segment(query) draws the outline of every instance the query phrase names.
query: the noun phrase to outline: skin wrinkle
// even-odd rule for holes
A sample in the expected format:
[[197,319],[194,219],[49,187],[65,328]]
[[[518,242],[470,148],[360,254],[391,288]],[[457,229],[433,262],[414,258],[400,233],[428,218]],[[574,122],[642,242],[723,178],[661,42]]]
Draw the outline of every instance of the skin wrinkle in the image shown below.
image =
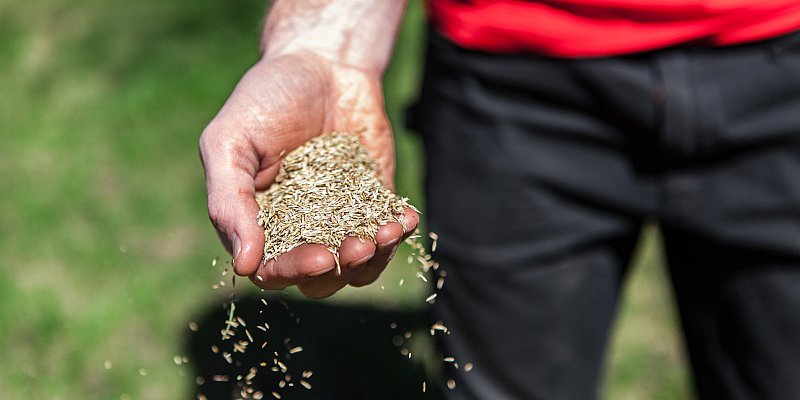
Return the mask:
[[[236,143],[232,143],[232,149],[227,153],[235,155],[231,160],[231,164],[235,170],[236,168],[252,177],[255,176],[256,171],[254,171],[252,166],[256,163],[257,159],[254,153],[246,148]],[[250,146],[246,146],[251,148]]]
[[[248,135],[241,136],[236,133],[248,130],[235,119],[228,122],[239,128],[227,130],[235,134],[218,137],[204,133],[201,138],[201,155],[203,159],[208,158],[208,154],[205,154],[204,149],[210,149],[212,153],[228,156],[226,161],[233,167],[245,172],[250,176],[254,176],[255,172],[253,169],[243,165],[238,161],[244,158],[252,164],[257,159],[257,155],[253,153],[249,153],[252,157],[247,158],[247,153],[239,142],[244,139],[250,145]],[[213,130],[225,131],[226,129],[219,126],[212,121],[206,131]],[[214,175],[210,176],[207,172],[206,179],[214,179]],[[219,140],[209,142],[209,137],[218,139]],[[212,181],[210,186],[214,186]]]

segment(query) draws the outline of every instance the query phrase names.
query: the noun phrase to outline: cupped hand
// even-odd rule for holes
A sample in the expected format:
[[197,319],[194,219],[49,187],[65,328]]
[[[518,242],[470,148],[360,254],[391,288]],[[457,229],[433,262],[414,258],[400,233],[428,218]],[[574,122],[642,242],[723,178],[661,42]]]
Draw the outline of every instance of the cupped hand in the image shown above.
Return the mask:
[[200,153],[206,176],[209,216],[227,249],[234,257],[235,273],[250,277],[257,286],[266,289],[281,289],[295,284],[308,297],[327,297],[347,285],[362,286],[375,281],[391,259],[399,244],[416,229],[420,217],[412,210],[407,208],[402,217],[403,224],[392,222],[379,227],[374,243],[353,237],[345,238],[339,250],[341,274],[336,270],[334,256],[323,245],[305,244],[263,264],[264,229],[257,224],[258,205],[254,198],[255,192],[264,190],[272,184],[278,172],[282,153],[293,150],[317,135],[331,131],[361,132],[359,138],[379,167],[382,180],[391,187],[394,175],[394,154],[391,130],[385,114],[379,73],[335,64],[313,53],[299,53],[261,60],[246,73],[220,111],[205,129],[200,139]]

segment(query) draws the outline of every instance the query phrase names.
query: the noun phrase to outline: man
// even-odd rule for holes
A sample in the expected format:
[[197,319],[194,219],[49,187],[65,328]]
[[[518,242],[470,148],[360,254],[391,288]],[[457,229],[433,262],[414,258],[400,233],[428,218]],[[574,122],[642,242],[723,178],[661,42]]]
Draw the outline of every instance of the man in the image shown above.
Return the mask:
[[[800,399],[800,198],[800,33],[800,4],[786,0],[672,0],[665,3],[645,0],[472,0],[430,0],[431,31],[424,87],[411,121],[423,132],[428,157],[427,212],[430,228],[440,234],[438,258],[449,275],[433,310],[454,333],[441,343],[446,353],[475,364],[473,371],[454,375],[457,387],[447,395],[452,399],[585,399],[597,397],[599,372],[621,282],[643,218],[656,216],[660,223],[700,399]],[[206,169],[210,217],[235,257],[237,271],[267,290],[296,284],[309,297],[326,297],[347,284],[358,286],[373,282],[385,266],[404,232],[398,223],[381,227],[375,245],[347,239],[339,252],[345,269],[341,277],[333,273],[333,258],[320,246],[307,245],[260,266],[263,230],[256,225],[253,192],[268,187],[277,172],[278,155],[325,131],[368,128],[361,140],[379,163],[385,182],[393,181],[393,156],[390,129],[384,113],[380,80],[387,63],[405,3],[397,0],[275,1],[265,24],[262,58],[244,77],[201,138],[201,153]],[[419,216],[407,210],[405,224],[415,227]]]

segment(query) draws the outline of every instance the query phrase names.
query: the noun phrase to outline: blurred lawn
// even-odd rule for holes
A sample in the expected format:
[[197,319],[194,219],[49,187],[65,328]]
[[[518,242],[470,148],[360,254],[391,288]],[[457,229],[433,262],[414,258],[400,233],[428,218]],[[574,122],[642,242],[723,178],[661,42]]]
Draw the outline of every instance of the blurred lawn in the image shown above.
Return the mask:
[[[258,26],[266,4],[256,0],[143,0],[134,2],[117,0],[0,0],[0,178],[0,254],[6,266],[0,270],[0,349],[0,399],[188,399],[193,381],[186,366],[173,364],[173,355],[180,354],[189,319],[210,304],[221,304],[225,295],[210,288],[219,278],[220,268],[211,268],[211,259],[224,254],[206,218],[203,178],[197,155],[197,138],[243,72],[257,57]],[[651,228],[639,250],[639,261],[620,312],[621,322],[614,337],[604,393],[608,399],[687,399],[688,379],[656,236]],[[387,104],[391,119],[398,122],[403,108],[414,96],[419,75],[422,12],[414,0],[392,64],[386,78]],[[378,283],[368,288],[346,290],[327,301],[338,302],[370,301],[388,307],[421,307],[426,291],[403,265],[397,265]],[[398,191],[421,205],[419,141],[397,123]],[[403,276],[408,283],[400,288],[396,282]]]

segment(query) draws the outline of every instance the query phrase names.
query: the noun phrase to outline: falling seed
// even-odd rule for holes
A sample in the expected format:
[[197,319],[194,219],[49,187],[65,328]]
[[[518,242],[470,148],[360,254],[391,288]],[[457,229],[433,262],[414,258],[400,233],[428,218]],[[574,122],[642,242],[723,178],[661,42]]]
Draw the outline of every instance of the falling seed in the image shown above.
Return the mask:
[[212,267],[216,266],[218,261],[218,258],[214,258],[212,261]]
[[142,376],[146,376],[147,374],[147,370],[143,368],[140,368],[138,371],[138,373]]
[[312,388],[311,384],[305,380],[303,379],[302,379],[298,382],[300,382],[300,385],[309,390]]
[[425,301],[428,303],[432,304],[434,303],[434,299],[437,297],[437,293],[434,293],[428,297]]
[[182,360],[181,356],[177,355],[176,354],[173,358],[173,362],[177,365],[181,365],[182,364]]
[[248,341],[240,341],[233,344],[233,348],[234,352],[245,353],[248,345]]
[[219,350],[217,346],[216,345],[212,345],[211,348],[212,352],[216,354],[220,351]]
[[467,372],[471,371],[473,368],[473,364],[470,362],[469,362],[464,365],[464,371]]
[[448,379],[446,383],[447,387],[451,390],[455,389],[456,385],[456,382],[452,379]]
[[260,299],[262,303],[266,306],[269,304],[267,302],[266,299],[262,298]]
[[246,335],[251,343],[254,342],[254,341],[250,333],[246,328],[245,331]]
[[442,277],[438,278],[436,285],[437,289],[441,290],[443,287],[444,282],[444,278],[440,278]]
[[195,322],[190,322],[188,326],[190,330],[194,332],[198,331],[199,327],[197,323]]
[[276,398],[277,399],[281,399],[281,397],[278,393],[273,391],[272,393],[271,391],[272,396]]
[[302,351],[303,349],[302,347],[298,346],[289,350],[289,353],[292,354],[298,353]]
[[399,284],[399,286],[403,286],[404,282],[404,279],[400,279]]
[[451,362],[451,363],[455,361],[454,357],[447,357],[443,358],[443,361],[446,362]]
[[422,384],[422,392],[425,393],[426,391],[426,381],[423,381]]
[[426,277],[420,272],[417,272],[416,275],[417,277],[427,283],[428,281]]
[[106,360],[104,363],[104,368],[107,370],[112,368],[113,366],[111,360]]

